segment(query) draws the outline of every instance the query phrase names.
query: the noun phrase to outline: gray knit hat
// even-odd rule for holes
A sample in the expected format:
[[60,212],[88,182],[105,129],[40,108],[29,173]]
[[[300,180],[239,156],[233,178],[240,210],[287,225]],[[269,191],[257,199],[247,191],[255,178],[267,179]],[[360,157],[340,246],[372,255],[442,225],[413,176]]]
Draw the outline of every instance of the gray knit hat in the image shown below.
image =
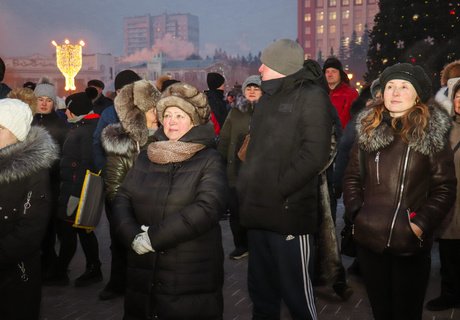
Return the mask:
[[242,85],[242,92],[244,93],[245,90],[248,85],[253,84],[254,84],[260,87],[261,85],[261,79],[260,75],[252,75],[245,79],[245,80]]
[[34,93],[37,98],[40,97],[47,97],[54,101],[54,106],[58,105],[57,104],[56,95],[56,91],[55,87],[50,81],[48,78],[42,78],[37,84],[34,90]]
[[207,96],[203,93],[199,91],[194,87],[188,84],[181,82],[170,85],[163,93],[157,104],[157,116],[160,123],[163,123],[163,118],[165,110],[169,107],[178,107],[190,116],[194,125],[199,125],[206,124],[210,119],[210,114],[211,110],[208,101]]
[[261,60],[263,64],[272,69],[284,75],[290,75],[295,73],[303,68],[304,58],[304,52],[301,46],[295,41],[288,39],[281,39],[274,42],[264,49],[261,56]]

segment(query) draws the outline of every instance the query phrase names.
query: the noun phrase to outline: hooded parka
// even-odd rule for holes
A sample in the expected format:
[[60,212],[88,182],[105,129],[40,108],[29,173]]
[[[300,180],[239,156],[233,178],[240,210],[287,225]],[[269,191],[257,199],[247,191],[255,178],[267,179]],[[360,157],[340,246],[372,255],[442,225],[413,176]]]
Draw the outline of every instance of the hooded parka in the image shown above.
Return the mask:
[[41,295],[40,247],[51,213],[50,168],[52,164],[58,157],[58,147],[45,129],[36,126],[32,126],[28,135],[24,141],[0,149],[0,297],[0,319],[38,319]]

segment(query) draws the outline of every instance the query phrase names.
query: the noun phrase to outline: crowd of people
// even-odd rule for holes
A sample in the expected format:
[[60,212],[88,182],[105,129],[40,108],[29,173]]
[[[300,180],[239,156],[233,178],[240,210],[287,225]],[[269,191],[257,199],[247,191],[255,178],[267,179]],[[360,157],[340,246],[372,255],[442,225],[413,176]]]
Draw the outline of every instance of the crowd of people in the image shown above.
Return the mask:
[[433,311],[460,307],[460,160],[460,61],[451,62],[443,69],[441,89],[433,96],[432,81],[421,66],[401,62],[388,67],[372,82],[359,92],[351,86],[340,60],[330,56],[321,67],[316,61],[304,59],[303,49],[294,40],[282,39],[269,44],[262,52],[259,74],[248,76],[242,84],[225,94],[225,76],[214,71],[207,74],[208,90],[202,91],[185,82],[165,76],[153,82],[125,69],[115,76],[113,100],[104,94],[105,83],[94,78],[84,90],[59,99],[54,85],[48,78],[13,89],[3,82],[6,66],[0,58],[0,293],[0,319],[39,319],[42,286],[69,286],[68,270],[80,241],[87,267],[72,283],[79,288],[103,281],[98,240],[94,231],[74,227],[86,170],[103,175],[105,210],[110,227],[111,251],[110,276],[98,299],[107,300],[124,296],[124,319],[223,319],[224,256],[220,223],[228,215],[235,246],[228,259],[248,259],[247,287],[252,303],[252,319],[279,319],[283,300],[293,319],[318,319],[313,286],[328,284],[344,302],[353,295],[335,236],[325,239],[324,234],[335,234],[337,199],[343,198],[346,224],[352,226],[356,257],[349,271],[362,276],[375,320],[421,320],[431,267],[431,249],[435,240],[439,241],[441,268],[440,296],[427,302],[426,308]]

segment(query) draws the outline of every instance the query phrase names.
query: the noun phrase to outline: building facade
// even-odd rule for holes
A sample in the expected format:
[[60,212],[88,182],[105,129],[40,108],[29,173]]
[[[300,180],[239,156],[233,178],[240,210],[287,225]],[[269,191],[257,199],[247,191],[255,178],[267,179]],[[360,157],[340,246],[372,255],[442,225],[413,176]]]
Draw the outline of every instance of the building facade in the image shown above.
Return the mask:
[[298,0],[298,41],[304,49],[306,58],[316,59],[333,55],[338,55],[341,44],[348,46],[352,37],[353,31],[356,31],[357,41],[360,42],[366,29],[371,30],[374,24],[374,17],[379,12],[378,4],[378,0]]
[[154,16],[149,15],[130,17],[124,17],[124,53],[126,57],[144,49],[149,49],[166,36],[170,35],[172,39],[177,39],[189,42],[193,45],[194,50],[193,54],[198,54],[199,50],[199,21],[197,16],[189,14],[165,14]]
[[22,87],[25,82],[30,81],[37,83],[43,77],[48,78],[56,87],[58,95],[62,97],[66,96],[75,92],[79,92],[85,90],[87,82],[92,79],[98,79],[104,82],[107,90],[113,87],[115,65],[113,56],[110,54],[83,54],[82,68],[75,78],[76,91],[65,91],[65,79],[59,70],[56,64],[56,60],[55,56],[45,56],[37,54],[25,57],[2,57],[6,65],[5,82],[12,88]]

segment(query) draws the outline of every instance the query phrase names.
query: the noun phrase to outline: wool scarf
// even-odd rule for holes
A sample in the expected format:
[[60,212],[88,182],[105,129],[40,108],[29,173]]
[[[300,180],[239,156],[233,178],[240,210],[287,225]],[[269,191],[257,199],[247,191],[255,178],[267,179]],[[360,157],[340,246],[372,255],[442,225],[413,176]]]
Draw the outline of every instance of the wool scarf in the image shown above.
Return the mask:
[[158,141],[150,143],[147,149],[147,153],[149,160],[154,163],[161,164],[175,163],[184,161],[189,159],[199,151],[205,148],[205,145],[196,143],[192,143],[179,141]]

